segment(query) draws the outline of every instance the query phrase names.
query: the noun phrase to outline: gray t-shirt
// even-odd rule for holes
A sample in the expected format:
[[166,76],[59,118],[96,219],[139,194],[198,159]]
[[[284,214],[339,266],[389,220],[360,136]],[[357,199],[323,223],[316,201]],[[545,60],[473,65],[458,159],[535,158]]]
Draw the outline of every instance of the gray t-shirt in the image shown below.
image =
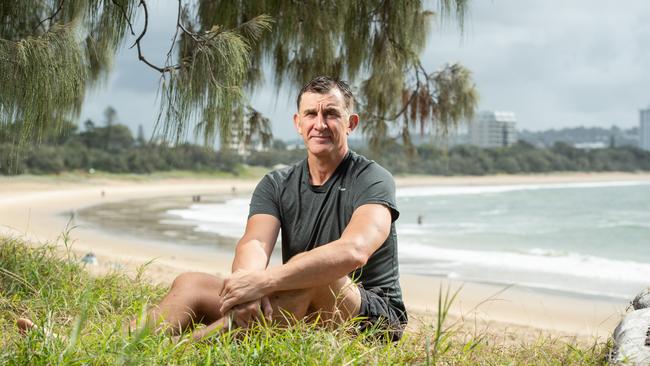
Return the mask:
[[271,172],[265,175],[254,191],[250,206],[249,217],[258,214],[269,214],[278,218],[281,224],[282,252],[283,264],[295,255],[339,239],[349,222],[354,211],[362,205],[372,203],[382,204],[390,209],[392,218],[391,230],[387,239],[377,251],[369,258],[366,265],[350,274],[350,278],[357,279],[365,289],[380,287],[390,301],[390,305],[400,311],[406,317],[399,280],[397,241],[394,222],[399,216],[395,201],[395,185],[392,175],[377,163],[350,151],[324,185],[316,186],[310,184],[307,158],[289,167]]

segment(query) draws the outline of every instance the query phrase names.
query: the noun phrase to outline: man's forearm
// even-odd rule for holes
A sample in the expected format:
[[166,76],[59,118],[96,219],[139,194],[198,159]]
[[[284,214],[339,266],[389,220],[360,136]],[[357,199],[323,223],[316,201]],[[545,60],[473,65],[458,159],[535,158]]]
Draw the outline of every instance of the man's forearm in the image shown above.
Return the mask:
[[266,292],[270,293],[278,291],[308,288],[327,285],[339,279],[365,264],[368,257],[351,243],[338,240],[297,255],[284,265],[267,269],[267,273],[269,280],[268,288]]
[[232,265],[232,272],[239,270],[264,270],[267,266],[269,258],[264,249],[262,243],[257,240],[250,240],[248,241],[238,243]]

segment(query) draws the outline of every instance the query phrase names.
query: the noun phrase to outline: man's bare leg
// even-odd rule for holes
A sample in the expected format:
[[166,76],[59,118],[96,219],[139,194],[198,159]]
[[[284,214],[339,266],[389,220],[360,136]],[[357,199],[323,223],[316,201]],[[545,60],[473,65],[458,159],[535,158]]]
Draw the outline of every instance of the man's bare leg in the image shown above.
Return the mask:
[[[165,321],[162,328],[170,334],[177,335],[182,331],[190,328],[193,324],[203,323],[207,326],[194,332],[192,336],[196,341],[216,332],[229,329],[229,319],[218,311],[223,303],[219,295],[224,282],[218,277],[202,273],[186,273],[181,275],[175,280],[169,293],[158,306],[152,309],[149,314],[149,319],[154,322]],[[290,324],[297,320],[318,315],[322,324],[338,324],[357,315],[360,308],[360,297],[359,290],[347,276],[329,285],[310,289],[284,291],[272,294],[269,297],[273,310],[273,322],[283,325]]]
[[[145,326],[155,328],[155,331],[163,331],[171,335],[177,335],[186,330],[191,328],[196,324],[212,324],[225,317],[219,312],[222,302],[219,294],[223,287],[223,279],[206,273],[188,272],[180,275],[174,280],[169,292],[158,305],[152,307],[148,312]],[[135,329],[135,319],[131,325]]]

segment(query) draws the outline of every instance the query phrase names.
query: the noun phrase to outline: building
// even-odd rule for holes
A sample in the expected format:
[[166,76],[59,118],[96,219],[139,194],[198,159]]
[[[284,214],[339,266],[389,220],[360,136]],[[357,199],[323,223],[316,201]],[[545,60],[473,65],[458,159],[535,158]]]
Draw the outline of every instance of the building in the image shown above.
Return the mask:
[[650,151],[650,105],[648,108],[640,110],[640,118],[639,139],[639,147],[644,150]]
[[245,137],[251,133],[250,128],[245,122],[243,126],[236,125],[234,124],[230,126],[230,135],[226,141],[224,142],[228,149],[236,153],[240,156],[247,157],[254,151],[267,151],[268,147],[264,146],[260,137],[258,136],[251,136],[250,140]]
[[513,145],[517,142],[516,123],[516,118],[514,112],[498,111],[483,111],[478,113],[474,120],[470,122],[468,131],[469,135],[469,143],[481,147],[487,148],[504,147]]

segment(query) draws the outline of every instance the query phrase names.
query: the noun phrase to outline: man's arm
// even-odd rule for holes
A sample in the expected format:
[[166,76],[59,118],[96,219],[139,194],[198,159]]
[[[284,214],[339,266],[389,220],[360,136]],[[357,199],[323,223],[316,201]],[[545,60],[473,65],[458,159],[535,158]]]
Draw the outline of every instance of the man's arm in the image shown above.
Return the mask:
[[239,241],[236,247],[235,254],[232,265],[232,272],[239,270],[263,270],[267,267],[271,254],[276,242],[280,227],[280,222],[276,217],[266,214],[255,214],[248,219],[245,231],[245,233]]
[[[266,214],[255,214],[248,219],[244,235],[239,241],[236,247],[235,254],[232,265],[232,272],[243,271],[257,271],[264,270],[268,264],[273,249],[276,242],[280,226],[279,220],[275,216]],[[243,328],[248,327],[252,320],[260,316],[260,311],[266,318],[270,319],[272,315],[272,310],[270,302],[267,297],[262,297],[253,299],[246,303],[242,303],[233,308],[233,317],[237,325]]]
[[278,291],[307,288],[327,285],[363,266],[371,255],[384,243],[390,232],[391,222],[391,215],[388,207],[378,204],[365,204],[355,210],[348,225],[339,239],[296,256],[290,261],[282,266],[270,268],[265,271],[257,271],[234,273],[224,287],[222,293],[224,300],[222,312],[235,305]]

